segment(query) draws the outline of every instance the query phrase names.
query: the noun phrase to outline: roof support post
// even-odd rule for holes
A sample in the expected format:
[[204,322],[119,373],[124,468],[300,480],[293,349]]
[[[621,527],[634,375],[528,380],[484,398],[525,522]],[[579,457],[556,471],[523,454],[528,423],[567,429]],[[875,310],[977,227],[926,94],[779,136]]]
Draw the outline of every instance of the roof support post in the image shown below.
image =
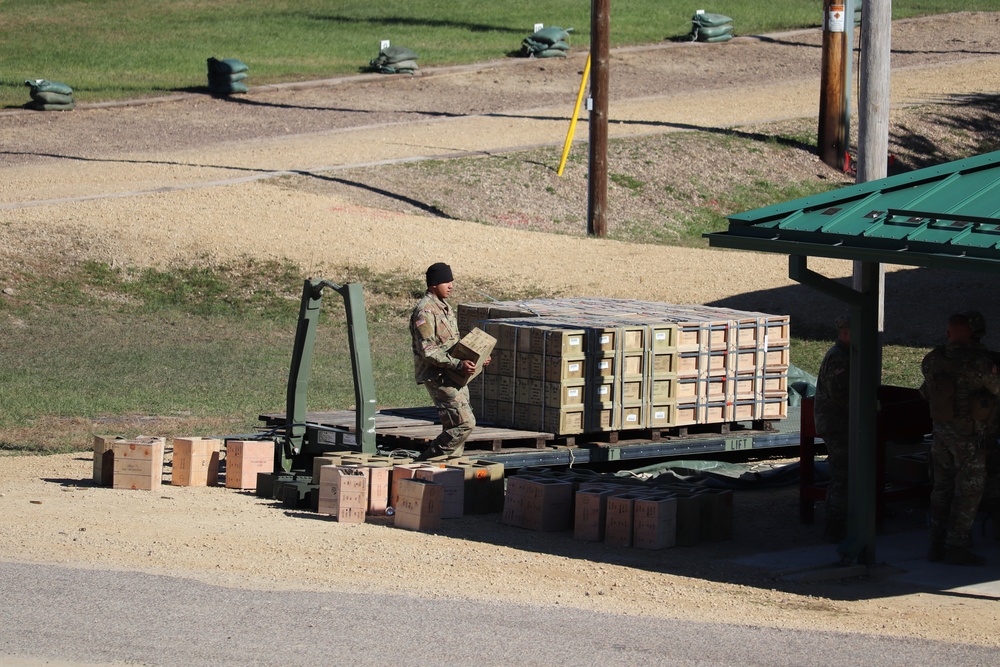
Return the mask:
[[849,472],[847,538],[838,548],[845,561],[857,562],[870,567],[875,563],[876,495],[877,473],[876,469],[878,389],[880,382],[880,339],[878,333],[878,309],[880,297],[879,264],[874,262],[862,262],[860,288],[853,289],[809,269],[806,256],[789,255],[789,277],[847,304],[851,315],[851,354]]

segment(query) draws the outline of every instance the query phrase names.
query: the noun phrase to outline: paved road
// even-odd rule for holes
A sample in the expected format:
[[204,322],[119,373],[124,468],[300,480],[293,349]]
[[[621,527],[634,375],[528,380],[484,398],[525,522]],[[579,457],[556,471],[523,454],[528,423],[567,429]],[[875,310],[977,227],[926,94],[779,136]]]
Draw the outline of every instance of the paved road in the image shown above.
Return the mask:
[[192,667],[200,665],[411,665],[671,665],[851,666],[996,665],[996,650],[945,643],[828,632],[807,632],[715,623],[700,623],[631,617],[578,610],[419,599],[392,595],[236,590],[179,579],[132,572],[114,572],[35,564],[0,563],[0,597],[3,601],[0,628],[0,665],[141,664]]

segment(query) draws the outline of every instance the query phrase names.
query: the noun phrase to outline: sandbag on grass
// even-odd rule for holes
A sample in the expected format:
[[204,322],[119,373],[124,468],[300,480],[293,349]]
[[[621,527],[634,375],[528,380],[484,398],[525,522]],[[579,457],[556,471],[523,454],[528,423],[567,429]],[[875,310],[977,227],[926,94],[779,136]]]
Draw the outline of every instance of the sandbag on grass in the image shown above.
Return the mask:
[[537,31],[522,41],[520,54],[524,57],[566,57],[570,47],[568,41],[572,28],[564,29],[557,26],[551,26]]
[[208,81],[208,89],[213,95],[222,96],[248,92],[248,85],[244,82],[248,77],[249,66],[244,62],[234,58],[218,59],[211,57],[207,59]]
[[43,111],[65,111],[72,110],[75,106],[72,88],[66,84],[61,82],[42,79],[28,80],[24,82],[30,89],[31,102],[25,104],[24,108]]
[[413,74],[418,69],[417,60],[419,56],[416,52],[409,48],[397,46],[389,46],[379,52],[378,57],[368,62],[373,70],[384,74],[407,73]]

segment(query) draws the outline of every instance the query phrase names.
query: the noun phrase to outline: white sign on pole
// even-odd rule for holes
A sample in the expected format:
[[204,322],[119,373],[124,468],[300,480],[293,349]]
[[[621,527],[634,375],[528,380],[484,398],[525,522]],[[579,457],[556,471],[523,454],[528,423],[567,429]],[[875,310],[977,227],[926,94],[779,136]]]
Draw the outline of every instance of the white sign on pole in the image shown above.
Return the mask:
[[390,47],[390,40],[382,40],[380,44],[380,51],[386,49]]
[[536,33],[544,28],[544,24],[542,23],[535,23],[533,32],[535,32]]
[[844,5],[831,5],[828,15],[827,24],[827,31],[836,33],[845,31],[845,20],[846,14]]

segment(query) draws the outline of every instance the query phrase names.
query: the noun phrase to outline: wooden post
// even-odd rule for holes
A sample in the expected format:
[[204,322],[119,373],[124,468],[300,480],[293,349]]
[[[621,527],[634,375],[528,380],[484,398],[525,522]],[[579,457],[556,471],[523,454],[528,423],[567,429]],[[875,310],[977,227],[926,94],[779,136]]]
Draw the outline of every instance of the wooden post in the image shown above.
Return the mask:
[[818,133],[818,154],[822,161],[829,166],[843,170],[846,163],[846,143],[844,116],[844,74],[846,13],[842,0],[824,0],[824,10],[821,87]]
[[[859,133],[857,183],[862,183],[887,177],[890,94],[891,16],[891,0],[865,0],[861,32],[861,51],[859,61]],[[879,333],[884,332],[884,302],[879,299],[877,320]],[[861,261],[854,261],[854,287],[860,290]],[[884,287],[884,266],[879,267],[879,284]]]
[[859,98],[859,145],[857,182],[861,183],[885,177],[887,172],[890,94],[891,16],[891,0],[866,0],[864,4],[864,16],[861,29],[861,50],[859,66],[860,79]]
[[605,237],[607,232],[608,132],[609,82],[609,26],[610,0],[592,0],[591,29],[591,92],[592,106],[589,125],[588,229],[588,234],[600,237]]

